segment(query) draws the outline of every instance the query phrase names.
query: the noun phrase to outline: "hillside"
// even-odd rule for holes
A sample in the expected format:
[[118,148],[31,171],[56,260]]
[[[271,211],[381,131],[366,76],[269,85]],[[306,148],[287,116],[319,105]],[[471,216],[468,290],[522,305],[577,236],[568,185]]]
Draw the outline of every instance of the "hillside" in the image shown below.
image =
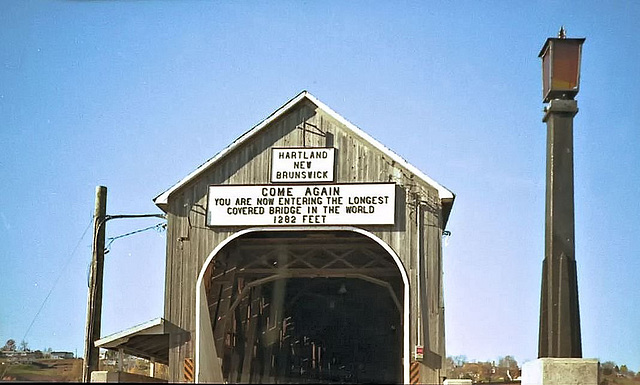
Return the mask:
[[[498,362],[467,362],[465,356],[447,357],[447,377],[453,379],[471,379],[474,384],[498,384],[519,383],[521,373],[518,364],[512,356],[501,357]],[[615,363],[611,361],[600,362],[600,385],[640,385],[640,373],[635,373],[628,369],[626,365],[619,366]]]
[[10,363],[5,360],[0,361],[0,381],[24,381],[47,382],[80,382],[82,371],[82,359],[40,359],[29,363]]

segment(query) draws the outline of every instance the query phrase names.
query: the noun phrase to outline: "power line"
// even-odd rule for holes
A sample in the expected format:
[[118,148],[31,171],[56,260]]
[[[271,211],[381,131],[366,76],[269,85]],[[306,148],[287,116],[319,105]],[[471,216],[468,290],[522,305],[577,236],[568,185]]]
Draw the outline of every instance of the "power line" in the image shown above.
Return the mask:
[[158,231],[162,231],[162,230],[166,229],[166,223],[158,223],[158,224],[137,230],[127,233],[119,235],[114,237],[110,237],[107,239],[108,241],[107,245],[105,247],[105,253],[108,253],[111,245],[115,240],[130,236],[135,234],[154,229]]
[[71,261],[87,232],[93,222],[93,215],[75,246],[64,265],[60,271],[48,293],[34,317],[26,331],[21,341],[25,341],[26,338],[29,332],[43,308],[53,291],[61,277],[64,272]]
[[[124,214],[122,215],[106,215],[99,220],[96,217],[96,222],[95,226],[94,237],[92,245],[92,251],[96,246],[97,242],[97,238],[101,228],[110,220],[117,219],[124,219],[147,218],[153,218],[151,217],[160,218],[166,220],[167,216],[164,214]],[[91,266],[93,262],[90,261],[87,268],[87,282],[89,288],[90,286],[90,272]],[[158,224],[145,229],[137,230],[131,233],[143,231],[160,226],[164,229],[166,228],[166,224]],[[109,238],[110,242],[105,248],[105,254],[109,252],[108,248],[115,239]],[[132,235],[128,233],[114,238],[120,238],[125,236]]]

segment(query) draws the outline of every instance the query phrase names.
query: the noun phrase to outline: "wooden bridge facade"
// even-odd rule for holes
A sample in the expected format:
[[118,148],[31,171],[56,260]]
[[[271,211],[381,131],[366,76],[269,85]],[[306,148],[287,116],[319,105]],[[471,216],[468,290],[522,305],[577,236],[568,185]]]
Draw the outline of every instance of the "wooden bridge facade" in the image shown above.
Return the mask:
[[[444,374],[445,344],[441,241],[453,200],[453,194],[343,118],[307,92],[303,92],[174,186],[157,197],[154,201],[168,216],[165,300],[165,319],[185,331],[170,334],[169,368],[171,381],[284,382],[409,382],[410,367],[417,368],[419,381],[431,383],[440,382]],[[316,223],[250,224],[259,209],[227,210],[251,219],[245,225],[213,223],[210,197],[213,186],[283,186],[272,181],[273,148],[331,148],[335,153],[333,180],[314,185],[380,184],[393,185],[392,217],[383,224]],[[185,377],[186,363],[196,364],[192,377]]]

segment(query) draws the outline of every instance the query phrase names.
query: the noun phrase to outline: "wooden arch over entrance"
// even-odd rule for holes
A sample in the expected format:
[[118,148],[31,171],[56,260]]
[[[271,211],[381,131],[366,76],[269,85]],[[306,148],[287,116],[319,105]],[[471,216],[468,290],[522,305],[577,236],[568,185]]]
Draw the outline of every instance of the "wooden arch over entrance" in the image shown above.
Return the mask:
[[298,382],[311,380],[315,382],[408,382],[409,332],[408,276],[397,255],[389,246],[370,232],[354,227],[328,228],[257,228],[240,231],[220,244],[205,262],[197,282],[196,309],[196,381],[257,382]]

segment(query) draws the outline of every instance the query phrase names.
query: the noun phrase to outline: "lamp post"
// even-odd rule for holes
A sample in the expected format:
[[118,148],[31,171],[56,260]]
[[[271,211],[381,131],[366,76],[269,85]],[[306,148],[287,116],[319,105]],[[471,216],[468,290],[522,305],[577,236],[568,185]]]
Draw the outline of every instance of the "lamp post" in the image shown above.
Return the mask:
[[579,91],[580,63],[582,46],[584,38],[568,39],[562,27],[558,37],[547,39],[539,55],[542,60],[543,90],[543,102],[547,104],[543,120],[547,125],[545,244],[545,256],[543,264],[538,357],[581,358],[582,354],[574,234],[573,137],[573,118],[578,113],[577,102],[574,98]]

